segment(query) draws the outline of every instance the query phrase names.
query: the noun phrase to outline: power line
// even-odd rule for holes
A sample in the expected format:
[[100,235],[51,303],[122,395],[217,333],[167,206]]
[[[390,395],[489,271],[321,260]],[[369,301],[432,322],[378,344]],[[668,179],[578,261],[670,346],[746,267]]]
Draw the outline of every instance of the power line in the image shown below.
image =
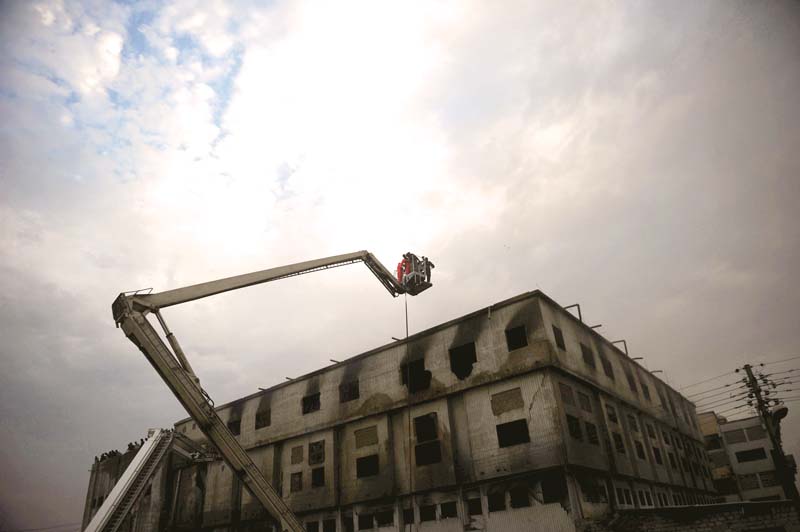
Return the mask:
[[727,372],[720,375],[691,384],[680,388],[680,390],[682,390],[702,384],[712,381],[730,374],[735,372]]
[[691,394],[686,395],[687,398],[695,397],[701,395],[703,395],[709,392],[719,390],[735,385],[742,381],[737,381],[730,383],[714,388],[709,389]]
[[800,356],[797,356],[786,359],[777,361],[775,361],[762,363],[765,365],[770,365],[782,363],[794,360],[800,359]]

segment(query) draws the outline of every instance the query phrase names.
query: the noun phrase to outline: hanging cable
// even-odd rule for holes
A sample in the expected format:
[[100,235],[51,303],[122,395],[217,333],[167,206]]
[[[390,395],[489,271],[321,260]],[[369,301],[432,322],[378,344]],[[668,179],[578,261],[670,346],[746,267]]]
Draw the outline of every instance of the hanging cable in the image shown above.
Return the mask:
[[712,381],[730,374],[732,374],[735,372],[730,371],[720,375],[691,384],[680,388],[680,390],[682,390],[702,384]]

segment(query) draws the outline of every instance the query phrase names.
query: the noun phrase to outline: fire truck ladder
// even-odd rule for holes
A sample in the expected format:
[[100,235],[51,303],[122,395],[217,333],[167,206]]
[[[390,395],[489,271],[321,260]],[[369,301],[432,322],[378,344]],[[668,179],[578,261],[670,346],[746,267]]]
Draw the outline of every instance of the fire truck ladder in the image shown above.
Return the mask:
[[162,460],[166,455],[173,441],[174,432],[159,429],[146,440],[86,528],[83,532],[116,532],[127,517],[131,509]]

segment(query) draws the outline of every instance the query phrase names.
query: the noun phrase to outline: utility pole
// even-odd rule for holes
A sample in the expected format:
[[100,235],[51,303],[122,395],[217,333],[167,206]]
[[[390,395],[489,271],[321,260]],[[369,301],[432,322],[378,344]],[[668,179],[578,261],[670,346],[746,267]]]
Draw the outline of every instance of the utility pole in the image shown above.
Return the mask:
[[774,450],[773,455],[777,474],[785,493],[786,497],[794,502],[795,508],[800,517],[800,496],[796,487],[788,466],[788,462],[782,448],[781,443],[778,438],[771,411],[769,410],[768,403],[763,396],[761,387],[753,372],[751,364],[745,364],[742,369],[746,374],[747,385],[755,400],[757,409],[764,423]]

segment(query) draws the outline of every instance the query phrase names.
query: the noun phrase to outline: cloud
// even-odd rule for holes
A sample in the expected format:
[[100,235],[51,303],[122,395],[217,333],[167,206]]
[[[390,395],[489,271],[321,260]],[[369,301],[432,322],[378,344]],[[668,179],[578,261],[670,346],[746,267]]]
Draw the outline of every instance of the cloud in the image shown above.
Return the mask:
[[[2,513],[24,528],[77,520],[91,457],[184,415],[150,368],[110,322],[109,304],[118,291],[151,286],[158,290],[286,263],[367,248],[388,264],[407,250],[424,253],[436,261],[435,289],[409,302],[412,331],[420,329],[538,286],[564,304],[581,301],[585,315],[612,339],[622,338],[678,386],[751,360],[785,358],[797,351],[792,315],[800,299],[790,288],[800,266],[797,223],[799,110],[800,72],[796,12],[785,4],[762,9],[721,3],[687,6],[624,4],[595,7],[518,2],[498,11],[478,2],[406,3],[345,2],[332,5],[183,2],[170,3],[42,2],[1,6],[0,109],[5,125],[0,131],[0,304],[3,411],[2,462],[11,473],[1,485]],[[354,267],[289,280],[171,309],[167,317],[215,400],[223,402],[383,343],[404,330],[402,302],[389,299],[364,268]],[[789,428],[786,439],[800,450],[800,432]]]

